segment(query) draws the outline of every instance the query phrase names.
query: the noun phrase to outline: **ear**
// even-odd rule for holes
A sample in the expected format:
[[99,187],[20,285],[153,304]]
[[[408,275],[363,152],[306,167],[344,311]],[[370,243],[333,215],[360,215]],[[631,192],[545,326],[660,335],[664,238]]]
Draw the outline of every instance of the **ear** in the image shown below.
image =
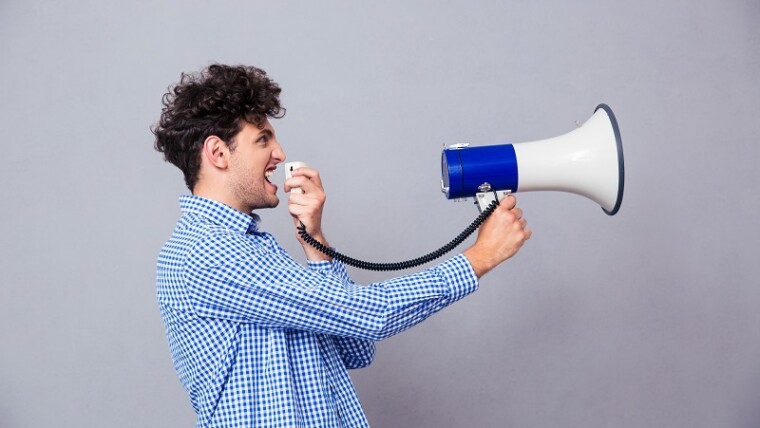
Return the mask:
[[227,169],[229,162],[229,157],[230,153],[227,145],[223,140],[216,136],[212,135],[212,136],[207,137],[203,144],[202,157],[206,159],[210,164],[219,169]]

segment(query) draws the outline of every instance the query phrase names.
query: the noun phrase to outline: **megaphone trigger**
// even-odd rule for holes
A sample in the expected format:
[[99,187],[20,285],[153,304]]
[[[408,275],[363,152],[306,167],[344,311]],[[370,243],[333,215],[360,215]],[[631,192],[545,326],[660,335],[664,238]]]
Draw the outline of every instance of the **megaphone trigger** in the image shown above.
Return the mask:
[[[481,213],[485,211],[493,202],[499,203],[510,194],[511,194],[511,190],[491,190],[487,182],[478,189],[482,188],[485,191],[478,192],[475,196],[475,203]],[[486,189],[486,185],[488,185]]]

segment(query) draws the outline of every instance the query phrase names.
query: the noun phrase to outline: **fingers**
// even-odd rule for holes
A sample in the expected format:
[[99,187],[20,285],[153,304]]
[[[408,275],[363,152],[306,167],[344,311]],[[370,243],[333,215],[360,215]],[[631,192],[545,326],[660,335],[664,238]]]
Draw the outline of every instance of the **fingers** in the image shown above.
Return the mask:
[[[288,200],[288,209],[295,223],[303,223],[312,234],[317,233],[321,230],[321,217],[326,198],[322,185],[321,179],[317,170],[307,167],[302,167],[292,171],[292,176],[285,181],[285,191],[290,193]],[[298,193],[290,191],[295,188],[299,188],[303,191]]]
[[507,219],[511,221],[517,221],[523,217],[523,210],[517,207],[516,206],[516,199],[513,195],[509,195],[500,202],[498,209],[507,214]]
[[314,193],[297,194],[291,193],[288,202],[288,210],[293,219],[295,225],[299,225],[300,223],[304,224],[312,235],[321,231],[321,217],[325,199],[323,195]]
[[292,171],[292,177],[285,181],[285,191],[288,192],[294,188],[301,188],[306,193],[311,190],[313,192],[317,190],[321,192],[323,188],[319,172],[315,169],[307,167],[302,167]]
[[527,220],[523,217],[524,213],[521,208],[516,207],[516,198],[510,194],[508,197],[503,200],[499,207],[501,209],[506,210],[504,220],[507,224],[511,224],[515,227],[517,231],[522,231],[522,236],[524,240],[529,240],[532,234],[532,230],[527,227]]
[[464,252],[478,277],[483,275],[501,263],[515,255],[532,235],[532,231],[527,226],[527,222],[523,215],[523,210],[516,207],[516,199],[510,195],[503,200],[489,218],[481,225],[476,243]]
[[320,207],[324,204],[326,200],[326,196],[322,193],[311,191],[313,192],[297,193],[291,193],[288,199],[288,206],[295,206],[314,207],[314,209],[318,209]]
[[509,194],[501,201],[499,205],[500,207],[504,207],[511,210],[511,209],[515,208],[516,204],[516,199],[513,195]]
[[321,186],[321,180],[320,176],[319,171],[313,168],[307,167],[302,167],[296,169],[292,171],[292,177],[302,176],[306,176],[309,180],[313,181]]

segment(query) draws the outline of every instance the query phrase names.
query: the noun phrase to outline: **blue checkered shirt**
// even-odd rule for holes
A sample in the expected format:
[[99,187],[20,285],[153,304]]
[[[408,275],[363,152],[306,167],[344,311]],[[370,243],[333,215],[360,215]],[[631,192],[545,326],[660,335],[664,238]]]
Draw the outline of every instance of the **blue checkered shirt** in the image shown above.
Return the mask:
[[198,427],[364,427],[368,424],[346,369],[365,367],[372,361],[375,349],[374,342],[405,330],[476,289],[477,280],[467,259],[460,255],[426,271],[366,286],[352,283],[343,264],[336,261],[308,262],[307,268],[296,262],[282,249],[271,235],[258,230],[258,217],[245,214],[223,204],[196,196],[181,196],[180,203],[183,215],[160,253],[157,265],[157,296],[175,368],[198,416]]

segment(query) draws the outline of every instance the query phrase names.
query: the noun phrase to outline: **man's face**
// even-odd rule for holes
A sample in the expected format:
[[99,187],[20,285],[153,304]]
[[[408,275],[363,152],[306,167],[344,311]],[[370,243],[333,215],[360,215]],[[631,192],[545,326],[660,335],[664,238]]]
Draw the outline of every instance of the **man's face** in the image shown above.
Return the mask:
[[235,145],[230,155],[231,190],[238,201],[251,212],[256,209],[263,208],[272,208],[278,206],[277,186],[268,180],[278,164],[285,160],[285,155],[275,135],[274,129],[267,119],[261,129],[250,123],[245,122],[240,132],[234,137]]

